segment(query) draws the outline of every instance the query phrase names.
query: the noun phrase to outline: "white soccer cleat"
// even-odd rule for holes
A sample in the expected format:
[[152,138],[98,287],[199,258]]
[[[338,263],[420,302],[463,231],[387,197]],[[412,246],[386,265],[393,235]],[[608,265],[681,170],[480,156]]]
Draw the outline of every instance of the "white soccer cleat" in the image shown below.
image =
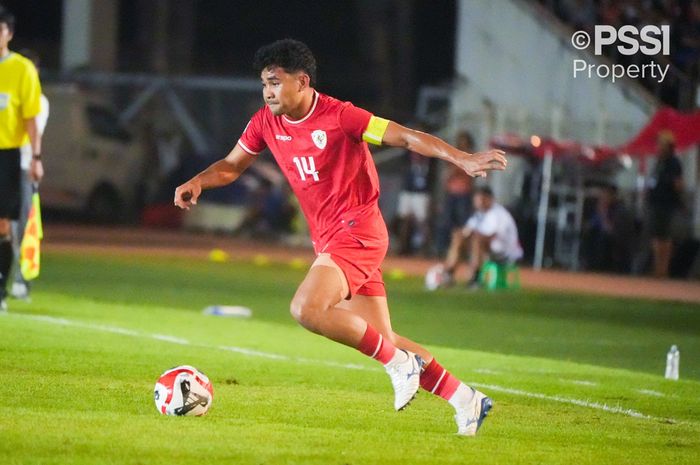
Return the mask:
[[24,300],[30,301],[29,290],[28,285],[24,283],[14,282],[11,287],[10,296],[15,299]]
[[473,393],[467,402],[465,395],[465,401],[461,402],[455,407],[456,411],[455,418],[458,428],[457,434],[465,436],[474,436],[483,422],[493,404],[492,400],[484,394],[468,387],[461,385],[459,389],[470,389]]
[[393,360],[384,366],[390,378],[395,392],[395,410],[399,411],[406,407],[416,395],[420,385],[421,360],[419,356],[411,352],[403,350],[398,350]]

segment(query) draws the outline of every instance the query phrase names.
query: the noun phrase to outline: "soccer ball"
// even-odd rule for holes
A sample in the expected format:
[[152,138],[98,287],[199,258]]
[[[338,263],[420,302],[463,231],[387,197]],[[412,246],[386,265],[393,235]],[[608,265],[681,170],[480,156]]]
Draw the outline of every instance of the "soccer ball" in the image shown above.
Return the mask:
[[445,270],[443,264],[437,264],[430,267],[427,271],[425,277],[425,285],[426,289],[430,291],[434,291],[446,284],[446,275]]
[[213,387],[207,376],[192,366],[183,365],[169,370],[163,373],[155,384],[154,397],[157,410],[163,415],[190,416],[200,416],[206,414],[213,402]]

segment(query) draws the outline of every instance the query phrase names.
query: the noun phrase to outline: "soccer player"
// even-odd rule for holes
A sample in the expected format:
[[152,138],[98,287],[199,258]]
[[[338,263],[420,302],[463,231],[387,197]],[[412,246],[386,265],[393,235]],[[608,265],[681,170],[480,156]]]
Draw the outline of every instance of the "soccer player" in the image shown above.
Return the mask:
[[395,393],[394,408],[401,411],[413,399],[420,386],[445,399],[455,408],[459,435],[474,435],[493,404],[486,395],[467,386],[442,367],[426,349],[393,331],[380,267],[388,247],[388,233],[378,206],[379,179],[366,142],[391,145],[452,162],[473,176],[485,176],[488,170],[505,170],[506,162],[503,152],[496,150],[472,154],[460,151],[434,136],[409,129],[315,90],[316,62],[309,48],[300,42],[287,38],[260,48],[254,57],[254,67],[261,77],[264,106],[254,114],[234,148],[223,160],[219,160],[175,190],[174,204],[185,210],[196,204],[202,190],[226,185],[236,180],[255,160],[260,152],[269,148],[296,195],[307,220],[317,257],[293,297],[290,307],[291,315],[306,329],[356,349],[382,363],[390,377]]
[[8,276],[14,260],[14,255],[11,239],[11,221],[19,218],[21,202],[21,176],[20,147],[29,141],[31,148],[31,159],[29,173],[34,182],[39,182],[43,176],[43,167],[41,161],[41,135],[38,128],[37,118],[41,109],[40,104],[41,88],[36,68],[28,59],[8,49],[14,33],[15,19],[10,12],[0,7],[0,311],[7,311],[6,297]]

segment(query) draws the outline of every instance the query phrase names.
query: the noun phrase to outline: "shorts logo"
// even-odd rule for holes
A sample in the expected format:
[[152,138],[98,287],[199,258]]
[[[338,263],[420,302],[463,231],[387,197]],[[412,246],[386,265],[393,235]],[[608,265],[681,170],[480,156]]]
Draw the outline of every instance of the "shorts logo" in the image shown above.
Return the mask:
[[292,140],[292,137],[287,135],[280,135],[276,134],[275,137],[276,140],[284,141],[287,142]]
[[7,93],[0,93],[0,110],[3,110],[7,108],[9,104],[10,99],[10,95]]
[[322,130],[316,130],[312,132],[311,137],[315,145],[320,149],[324,149],[326,145],[327,141],[327,139],[326,132]]

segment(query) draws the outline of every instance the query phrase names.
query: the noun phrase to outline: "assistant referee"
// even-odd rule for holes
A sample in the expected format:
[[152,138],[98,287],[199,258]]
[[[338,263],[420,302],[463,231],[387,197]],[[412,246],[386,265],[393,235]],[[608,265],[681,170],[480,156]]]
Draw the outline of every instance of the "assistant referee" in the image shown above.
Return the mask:
[[30,177],[35,182],[39,182],[43,176],[43,167],[41,163],[41,137],[38,130],[37,117],[40,112],[40,104],[41,88],[37,70],[30,60],[9,49],[9,43],[13,37],[15,25],[15,17],[7,10],[0,6],[0,311],[6,311],[7,282],[14,258],[11,240],[11,220],[18,220],[21,203],[21,180],[20,147],[29,141],[32,151],[32,162],[30,168]]

